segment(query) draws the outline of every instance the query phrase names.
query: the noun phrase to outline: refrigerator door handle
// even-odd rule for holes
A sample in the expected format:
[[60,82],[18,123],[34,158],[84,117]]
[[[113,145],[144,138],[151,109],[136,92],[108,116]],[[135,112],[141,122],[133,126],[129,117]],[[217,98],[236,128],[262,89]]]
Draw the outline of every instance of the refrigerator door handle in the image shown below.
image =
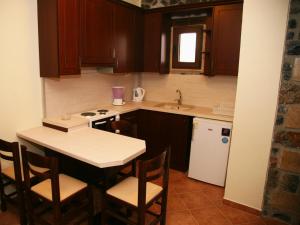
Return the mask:
[[193,122],[193,126],[192,131],[191,140],[194,140],[194,136],[195,130],[198,126],[198,122],[194,121]]

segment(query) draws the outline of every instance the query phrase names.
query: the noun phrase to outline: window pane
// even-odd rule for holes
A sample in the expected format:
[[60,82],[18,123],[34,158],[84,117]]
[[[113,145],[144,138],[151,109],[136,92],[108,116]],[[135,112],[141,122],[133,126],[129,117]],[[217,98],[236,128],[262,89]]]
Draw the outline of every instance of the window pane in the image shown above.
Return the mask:
[[196,49],[196,38],[197,34],[195,33],[181,33],[179,39],[179,44],[180,48],[179,55],[179,62],[195,63]]

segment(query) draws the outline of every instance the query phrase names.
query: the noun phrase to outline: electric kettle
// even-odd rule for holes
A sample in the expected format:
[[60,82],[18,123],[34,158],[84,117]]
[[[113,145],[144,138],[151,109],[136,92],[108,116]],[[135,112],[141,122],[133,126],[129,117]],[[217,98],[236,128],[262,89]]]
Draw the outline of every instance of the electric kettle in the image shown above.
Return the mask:
[[138,88],[134,88],[133,91],[133,101],[137,102],[141,102],[143,99],[146,92],[145,89],[144,89],[140,87],[136,87]]

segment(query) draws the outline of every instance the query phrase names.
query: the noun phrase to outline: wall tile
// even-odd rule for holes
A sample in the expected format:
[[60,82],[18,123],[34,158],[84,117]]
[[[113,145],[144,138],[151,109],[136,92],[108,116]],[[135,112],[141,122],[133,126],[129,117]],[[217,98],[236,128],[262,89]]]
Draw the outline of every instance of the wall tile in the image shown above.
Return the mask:
[[105,74],[99,73],[95,70],[83,70],[81,76],[66,76],[59,79],[50,79],[48,78],[44,79],[45,112],[45,116],[49,117],[62,115],[66,113],[76,113],[97,108],[103,105],[111,104],[112,100],[112,92],[111,90],[112,86],[118,86],[120,85],[125,86],[125,100],[132,100],[132,90],[135,83],[134,81],[136,75],[132,74],[117,75],[113,74]]
[[300,81],[300,57],[296,57],[298,58],[295,58],[293,70],[293,74],[292,79],[295,81]]
[[274,139],[275,143],[279,143],[285,146],[293,148],[299,148],[300,150],[300,133],[291,131],[278,131],[275,135]]
[[145,99],[150,101],[167,102],[175,102],[175,99],[179,97],[176,93],[176,89],[180,89],[182,93],[183,100],[183,104],[187,104],[206,107],[212,107],[217,104],[222,103],[229,103],[234,105],[237,81],[237,77],[227,76],[222,76],[208,77],[200,75],[181,75],[177,74],[161,75],[149,73],[143,73],[141,76],[141,86],[147,90],[146,94]]
[[296,104],[298,105],[290,105],[288,106],[288,110],[287,114],[285,118],[285,126],[289,128],[291,128],[300,129],[300,104]]
[[263,211],[264,216],[293,225],[300,225],[300,82],[300,59],[298,56],[300,53],[300,30],[299,26],[300,20],[300,0],[292,0],[291,3],[288,27],[286,37],[286,48],[282,70],[282,77],[278,103],[277,118],[275,122],[272,148],[270,156],[268,176],[265,188]]
[[276,192],[277,193],[273,193],[271,199],[273,199],[269,202],[274,206],[272,207],[283,209],[283,211],[291,212],[295,214],[299,214],[298,208],[299,210],[300,208],[300,196],[298,196],[294,194],[283,192],[280,193]]
[[281,162],[280,164],[280,168],[287,171],[295,173],[299,173],[300,175],[300,151],[298,152],[293,152],[288,150],[284,150],[282,154]]

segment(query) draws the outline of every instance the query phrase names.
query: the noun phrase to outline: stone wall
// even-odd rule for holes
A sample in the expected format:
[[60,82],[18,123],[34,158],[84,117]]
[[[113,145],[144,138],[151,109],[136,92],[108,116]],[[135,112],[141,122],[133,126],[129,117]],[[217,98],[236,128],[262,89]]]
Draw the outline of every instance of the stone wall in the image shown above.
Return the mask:
[[203,2],[210,2],[225,1],[223,0],[142,0],[142,7],[147,9],[152,8],[156,8],[170,6],[184,4],[196,3]]
[[283,61],[282,72],[281,85],[279,94],[277,118],[275,124],[273,137],[273,141],[270,158],[268,176],[266,184],[263,212],[264,216],[272,218],[288,224],[300,225],[300,0],[292,0],[291,5],[286,40],[286,49]]

